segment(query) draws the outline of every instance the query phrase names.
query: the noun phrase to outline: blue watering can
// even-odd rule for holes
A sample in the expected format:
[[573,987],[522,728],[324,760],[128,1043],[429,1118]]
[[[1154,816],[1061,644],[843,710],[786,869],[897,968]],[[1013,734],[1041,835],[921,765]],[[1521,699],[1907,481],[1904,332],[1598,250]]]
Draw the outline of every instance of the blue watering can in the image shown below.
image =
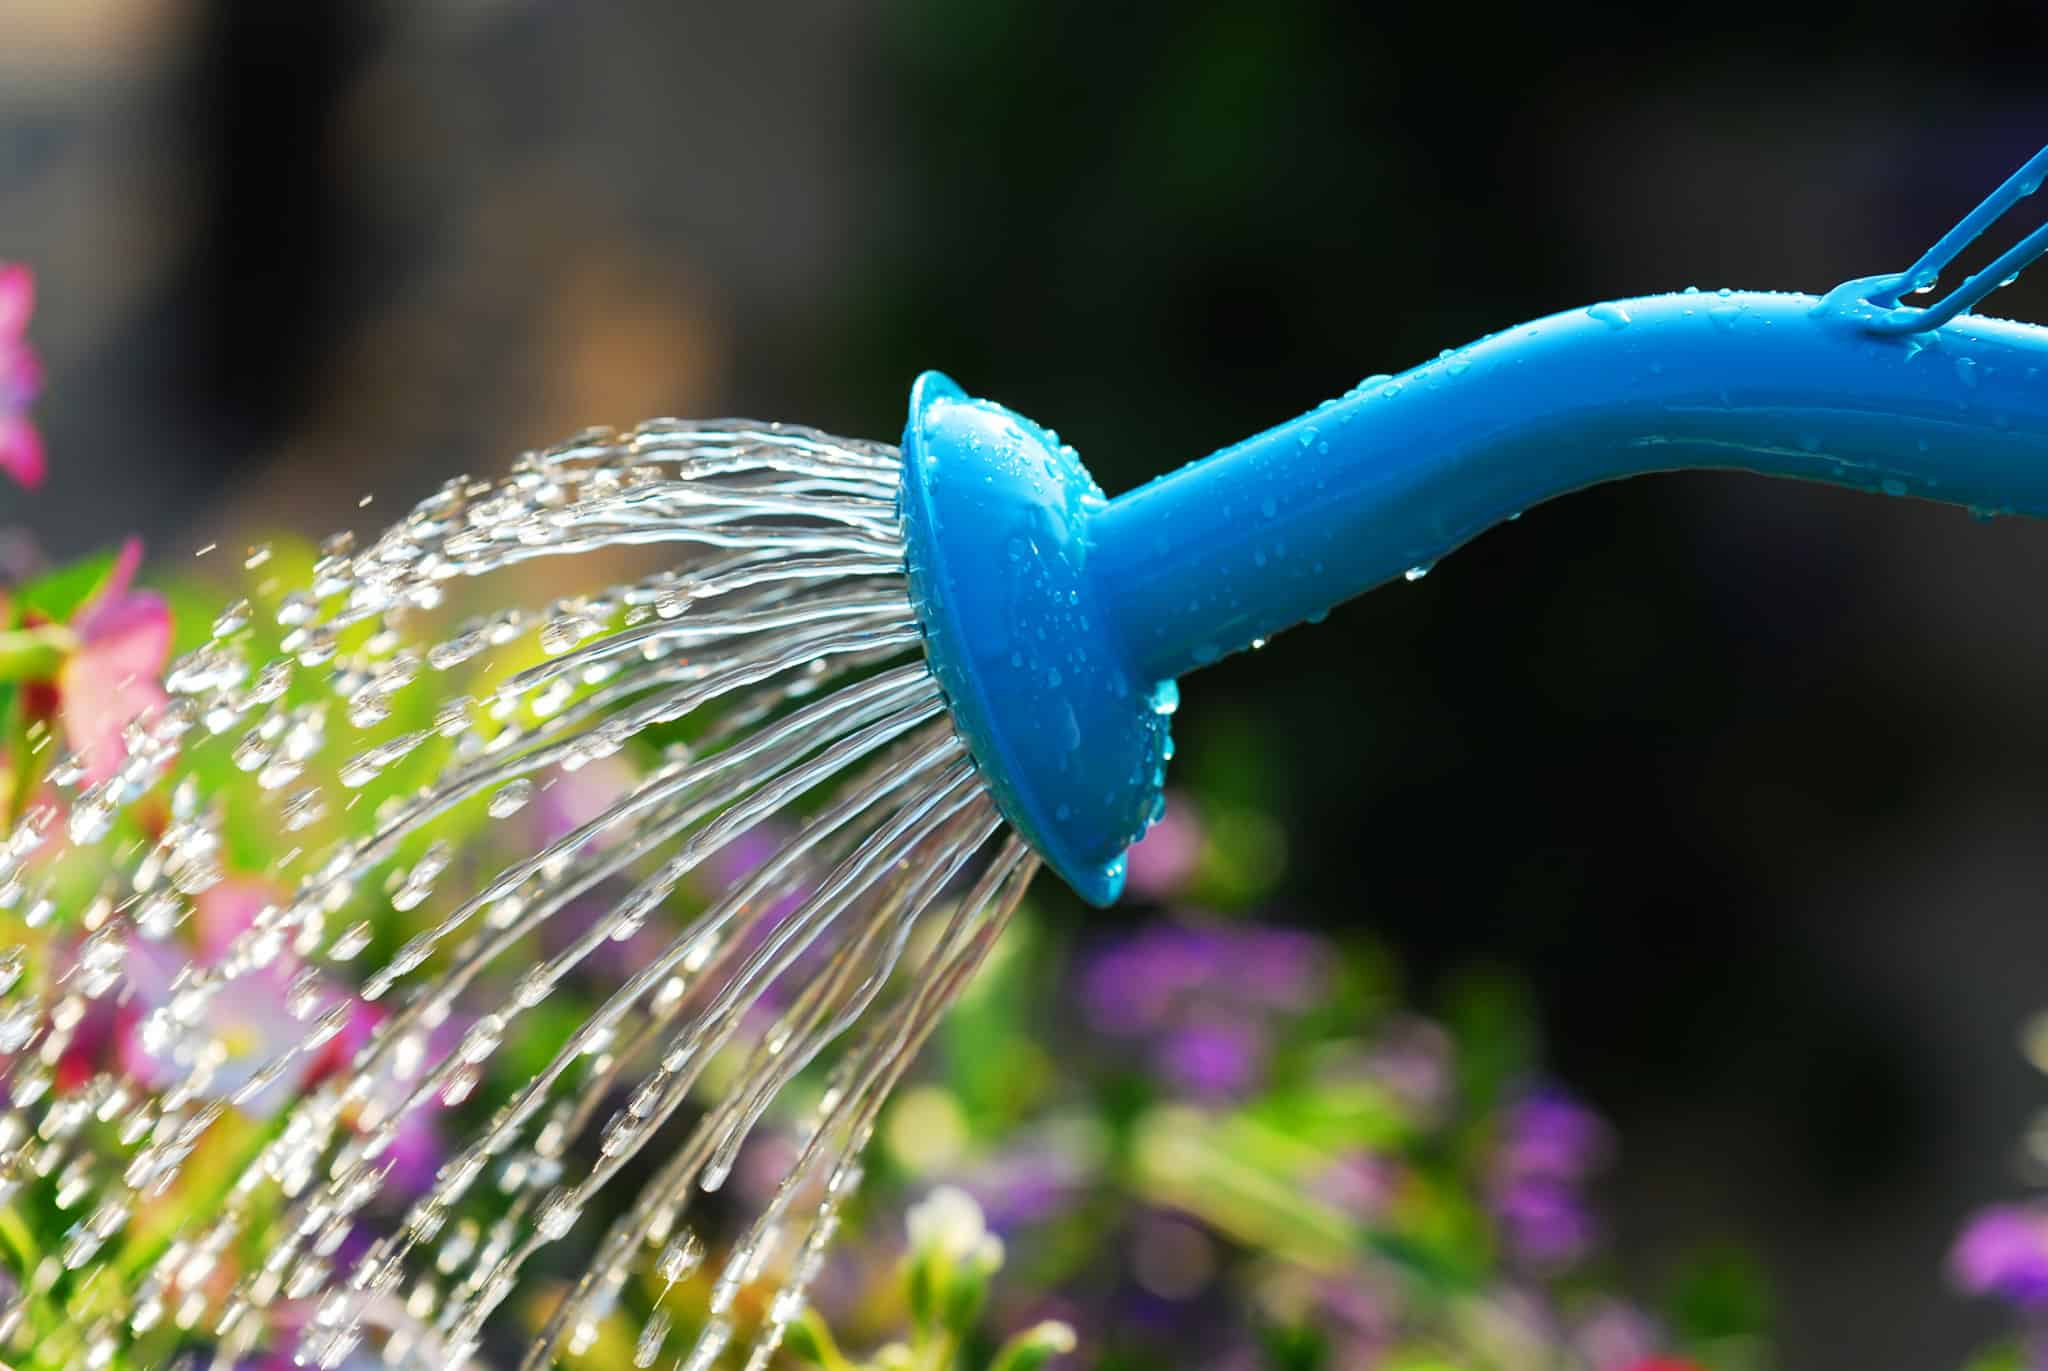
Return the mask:
[[1608,480],[1663,470],[1732,469],[1941,501],[1988,514],[2048,514],[2048,329],[1969,312],[2048,249],[2048,224],[2033,230],[1937,302],[1914,307],[1958,254],[2048,178],[2046,147],[1903,272],[1848,280],[1823,296],[1720,290],[1607,301],[1501,331],[1396,376],[1372,377],[1342,397],[1110,500],[1055,434],[931,371],[915,383],[904,443],[902,510],[913,596],[933,670],[1002,812],[1082,897],[1103,905],[1121,890],[1124,852],[1159,812],[1179,676],[1323,614],[1334,604],[1429,564],[1483,531],[1541,501]]

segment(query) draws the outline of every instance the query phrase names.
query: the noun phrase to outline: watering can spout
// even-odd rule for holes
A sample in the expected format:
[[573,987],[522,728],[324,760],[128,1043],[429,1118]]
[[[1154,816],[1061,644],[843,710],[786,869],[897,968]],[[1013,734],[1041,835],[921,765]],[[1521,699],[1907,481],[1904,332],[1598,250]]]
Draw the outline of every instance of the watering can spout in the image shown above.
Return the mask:
[[2048,329],[1967,315],[1926,333],[1886,333],[1865,326],[1890,312],[1851,290],[1826,297],[1742,292],[1688,292],[1606,302],[1512,328],[1398,376],[1371,378],[1342,398],[1108,502],[1089,529],[1093,571],[1144,677],[1171,678],[1325,612],[1334,603],[1432,563],[1470,538],[1542,501],[1607,480],[1664,470],[1732,469],[1931,499],[1996,513],[2048,514]]
[[1658,471],[1722,469],[1814,481],[1998,512],[2048,516],[2048,329],[1969,312],[2048,248],[2044,224],[1926,309],[1900,303],[1929,289],[1962,249],[2048,178],[2045,148],[1904,272],[1849,281],[1826,295],[1696,290],[1597,303],[1493,334],[1397,376],[1376,376],[1305,414],[1109,501],[1057,436],[931,372],[913,390],[900,497],[912,597],[932,668],[1004,813],[1084,898],[1107,903],[1122,884],[1122,852],[1159,810],[1175,679],[1396,577],[1414,575],[1485,529],[1545,500],[1609,480]]
[[2048,330],[1968,314],[2048,249],[2048,223],[2035,228],[1926,309],[1901,304],[1907,294],[1926,294],[1967,246],[2048,180],[2048,148],[2041,149],[1903,272],[1848,281],[1825,296],[1696,291],[1601,303],[1509,329],[1398,376],[1370,378],[1341,399],[1115,499],[1090,526],[1096,579],[1122,626],[1141,675],[1168,679],[1321,613],[1333,603],[1430,563],[1487,527],[1541,501],[1606,480],[1655,471],[1720,468],[1807,479],[1958,504],[1993,513],[2048,514]]

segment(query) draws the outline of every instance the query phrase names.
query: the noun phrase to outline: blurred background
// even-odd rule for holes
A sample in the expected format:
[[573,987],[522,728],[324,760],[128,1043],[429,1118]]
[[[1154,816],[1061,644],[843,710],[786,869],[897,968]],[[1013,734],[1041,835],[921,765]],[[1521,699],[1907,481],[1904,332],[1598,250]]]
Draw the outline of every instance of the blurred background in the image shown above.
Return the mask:
[[[1820,290],[1847,276],[1898,268],[2048,136],[2048,13],[2035,3],[1723,5],[1702,25],[1667,7],[1581,20],[1552,8],[1191,0],[1114,7],[1036,0],[571,5],[561,0],[6,0],[0,16],[0,254],[37,268],[50,484],[0,515],[58,559],[139,531],[161,563],[264,526],[324,534],[591,423],[737,412],[887,438],[917,371],[930,365],[1061,430],[1112,491],[1480,333],[1597,298],[1695,285]],[[1951,1365],[2001,1321],[1944,1290],[1940,1264],[1962,1214],[2037,1177],[2022,1141],[2048,1090],[2023,1053],[2023,1025],[2048,997],[2048,633],[2026,588],[2048,575],[2048,530],[1749,478],[1688,475],[1607,488],[1529,512],[1410,585],[1388,587],[1199,679],[1177,722],[1183,775],[1256,819],[1277,918],[1368,926],[1411,968],[1421,1000],[1460,968],[1504,966],[1532,986],[1553,1067],[1614,1122],[1624,1145],[1608,1194],[1625,1268],[1653,1276],[1678,1248],[1728,1238],[1751,1247],[1772,1276],[1785,1366]],[[1998,311],[2048,321],[2048,281],[2001,294]]]

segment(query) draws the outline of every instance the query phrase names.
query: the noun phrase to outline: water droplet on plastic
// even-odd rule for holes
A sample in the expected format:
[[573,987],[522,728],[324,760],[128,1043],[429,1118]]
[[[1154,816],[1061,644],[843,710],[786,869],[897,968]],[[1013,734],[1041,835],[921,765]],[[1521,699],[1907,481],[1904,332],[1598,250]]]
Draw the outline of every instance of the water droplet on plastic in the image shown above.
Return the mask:
[[1606,301],[1587,307],[1585,311],[1588,316],[1612,329],[1619,330],[1628,327],[1633,318],[1620,302]]

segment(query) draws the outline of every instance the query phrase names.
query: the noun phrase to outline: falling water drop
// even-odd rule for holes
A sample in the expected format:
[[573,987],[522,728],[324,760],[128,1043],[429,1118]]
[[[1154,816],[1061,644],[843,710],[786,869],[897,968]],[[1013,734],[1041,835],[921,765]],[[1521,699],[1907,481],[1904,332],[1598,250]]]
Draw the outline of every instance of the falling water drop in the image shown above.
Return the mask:
[[506,783],[493,794],[487,806],[488,814],[494,818],[505,818],[517,813],[530,801],[534,790],[533,782],[525,778],[519,778]]

